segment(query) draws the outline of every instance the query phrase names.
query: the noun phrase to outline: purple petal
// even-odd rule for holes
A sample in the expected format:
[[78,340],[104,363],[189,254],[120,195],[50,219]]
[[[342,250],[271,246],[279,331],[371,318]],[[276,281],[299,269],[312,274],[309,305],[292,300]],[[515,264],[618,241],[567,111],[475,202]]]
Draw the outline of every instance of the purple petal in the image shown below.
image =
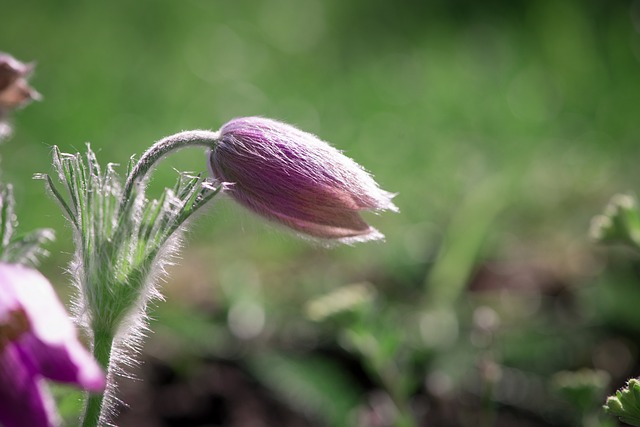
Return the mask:
[[0,352],[0,425],[7,427],[46,427],[58,425],[57,418],[53,409],[50,395],[41,381],[37,371],[23,363],[20,353],[14,344],[7,344]]
[[75,384],[89,391],[99,392],[105,388],[105,381],[101,370],[85,349],[76,341],[67,342],[61,345],[52,345],[39,340],[34,335],[30,334],[24,336],[19,342],[19,347],[26,365],[29,364],[43,376],[52,380],[65,383]]
[[35,270],[20,265],[0,264],[0,288],[5,295],[6,303],[10,303],[8,295],[13,295],[14,301],[19,302],[21,309],[25,312],[31,329],[15,340],[24,364],[46,377],[59,381],[76,384],[83,388],[94,391],[98,391],[104,389],[104,376],[100,368],[78,341],[73,325],[47,279]]
[[[319,184],[308,185],[304,180],[295,181],[295,177],[285,177],[276,185],[264,179],[252,179],[252,177],[242,176],[240,172],[248,172],[250,168],[237,168],[227,165],[226,172],[221,172],[221,166],[213,159],[212,166],[215,174],[222,177],[227,181],[233,182],[228,191],[239,203],[251,210],[267,218],[283,224],[295,230],[314,237],[329,239],[342,239],[375,234],[375,230],[364,221],[358,213],[359,208],[349,193],[338,191],[334,188]],[[268,176],[272,178],[277,177],[277,172]]]

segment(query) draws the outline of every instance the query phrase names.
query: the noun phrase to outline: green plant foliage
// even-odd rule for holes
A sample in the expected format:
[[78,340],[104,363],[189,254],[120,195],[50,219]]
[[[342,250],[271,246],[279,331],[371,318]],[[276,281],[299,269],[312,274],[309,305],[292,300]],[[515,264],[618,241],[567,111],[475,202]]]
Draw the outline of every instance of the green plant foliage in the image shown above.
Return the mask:
[[147,200],[140,188],[134,188],[130,197],[123,197],[122,183],[111,163],[103,172],[93,152],[88,145],[86,155],[61,153],[56,146],[53,151],[53,165],[63,186],[63,192],[59,191],[49,175],[44,174],[35,176],[45,181],[47,188],[57,201],[73,228],[78,248],[76,255],[77,280],[92,316],[92,330],[105,331],[113,335],[123,318],[133,305],[144,299],[143,294],[154,295],[154,290],[149,281],[155,273],[152,268],[162,269],[162,256],[172,253],[171,245],[166,245],[187,219],[220,191],[221,187],[215,187],[205,182],[203,177],[181,174],[173,189],[166,189],[158,199]]
[[615,396],[612,396],[608,398],[604,407],[608,414],[618,417],[621,421],[634,426],[640,426],[640,380],[632,379],[627,382],[626,386],[616,392]]
[[565,371],[555,374],[551,383],[554,390],[577,410],[576,412],[584,416],[590,412],[597,410],[598,404],[602,399],[610,381],[610,376],[608,372],[584,369],[582,370],[573,372]]
[[11,263],[34,265],[38,262],[38,258],[47,255],[47,251],[42,246],[54,239],[54,234],[52,229],[40,229],[27,234],[17,234],[18,221],[15,212],[15,202],[13,194],[13,187],[10,185],[0,185],[0,261]]
[[605,209],[604,213],[595,217],[592,221],[591,228],[591,236],[596,240],[605,243],[612,243],[625,244],[637,250],[640,250],[640,212],[636,197],[629,195],[615,195],[611,200]]
[[329,425],[339,427],[353,426],[355,414],[353,410],[359,402],[361,393],[344,371],[329,360],[316,356],[296,356],[275,352],[261,352],[249,358],[248,365],[259,380],[274,390],[294,407]]

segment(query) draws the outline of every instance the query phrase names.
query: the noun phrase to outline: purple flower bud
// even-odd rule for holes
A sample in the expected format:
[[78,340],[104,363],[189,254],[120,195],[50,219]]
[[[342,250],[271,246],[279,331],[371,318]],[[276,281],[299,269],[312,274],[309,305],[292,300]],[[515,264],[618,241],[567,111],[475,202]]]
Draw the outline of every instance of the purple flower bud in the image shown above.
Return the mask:
[[381,189],[369,174],[358,164],[315,136],[285,123],[258,117],[232,119],[221,128],[218,143],[210,154],[209,166],[214,177],[230,185],[226,191],[237,201],[249,209],[270,220],[277,222],[305,235],[347,243],[380,239],[384,236],[365,222],[359,214],[364,210],[398,210],[391,200],[394,195]]
[[102,391],[105,385],[104,373],[78,340],[73,325],[47,279],[35,270],[19,265],[0,263],[0,425],[7,427],[41,427],[57,425],[57,421],[51,398],[42,381],[42,377],[65,383],[75,384],[90,391]]

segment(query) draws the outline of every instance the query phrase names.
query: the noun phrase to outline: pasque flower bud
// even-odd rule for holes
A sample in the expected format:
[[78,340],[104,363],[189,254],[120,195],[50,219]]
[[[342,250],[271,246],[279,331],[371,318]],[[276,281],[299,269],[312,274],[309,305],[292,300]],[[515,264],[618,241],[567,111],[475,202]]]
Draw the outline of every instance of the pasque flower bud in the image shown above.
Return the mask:
[[209,165],[214,178],[229,184],[227,191],[235,200],[259,215],[288,227],[304,235],[347,243],[380,239],[384,236],[366,223],[360,215],[361,211],[398,210],[391,200],[394,195],[381,189],[371,176],[360,165],[317,137],[282,122],[258,117],[232,119],[221,128],[218,143],[210,152]]

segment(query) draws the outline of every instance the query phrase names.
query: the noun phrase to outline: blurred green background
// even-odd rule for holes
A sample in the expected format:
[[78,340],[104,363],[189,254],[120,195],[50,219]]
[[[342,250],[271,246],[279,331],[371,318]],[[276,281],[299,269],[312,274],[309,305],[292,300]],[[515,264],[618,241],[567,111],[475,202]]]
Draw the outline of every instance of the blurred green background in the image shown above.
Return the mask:
[[[99,2],[27,0],[3,0],[0,9],[0,50],[39,64],[31,81],[45,99],[13,114],[14,136],[0,146],[2,181],[14,183],[21,230],[52,226],[58,237],[41,269],[68,295],[64,271],[74,247],[61,213],[32,174],[51,171],[50,152],[53,144],[68,152],[81,150],[88,141],[102,162],[125,163],[162,137],[185,129],[216,129],[234,116],[259,115],[279,119],[321,136],[370,170],[384,189],[395,192],[401,213],[367,217],[387,238],[385,243],[328,248],[300,240],[263,223],[222,197],[190,227],[183,249],[163,288],[167,301],[158,303],[139,375],[147,379],[158,365],[171,373],[169,383],[183,383],[176,396],[189,394],[202,369],[216,369],[214,379],[231,366],[251,378],[260,402],[274,400],[301,419],[290,423],[254,413],[253,421],[237,421],[228,389],[216,385],[209,422],[186,403],[170,417],[159,402],[180,401],[178,397],[150,398],[154,390],[123,386],[131,408],[123,412],[122,425],[362,425],[477,425],[479,413],[485,425],[582,425],[587,418],[598,426],[599,396],[587,410],[554,408],[562,400],[547,387],[555,372],[585,368],[606,370],[611,377],[608,392],[638,371],[634,340],[640,336],[639,290],[636,260],[624,252],[598,250],[588,239],[589,222],[614,193],[637,190],[640,176],[640,1],[462,1],[276,0],[268,1],[144,0]],[[344,286],[365,281],[374,301],[364,313],[322,321],[309,316],[307,303]],[[177,170],[205,171],[207,158],[195,148],[165,161],[153,175],[152,192],[174,183]],[[384,396],[392,398],[394,411],[383,417]],[[366,341],[388,349],[368,353]]]

